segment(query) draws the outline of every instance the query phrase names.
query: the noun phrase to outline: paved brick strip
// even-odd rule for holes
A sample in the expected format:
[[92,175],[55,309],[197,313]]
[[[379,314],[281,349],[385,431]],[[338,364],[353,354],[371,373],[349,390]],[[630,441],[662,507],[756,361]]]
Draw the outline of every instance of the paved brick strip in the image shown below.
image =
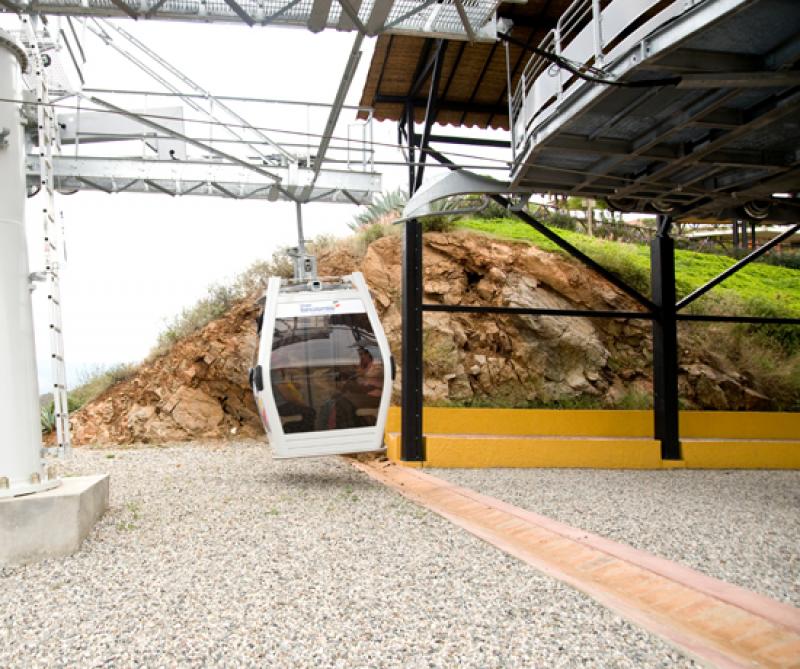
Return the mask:
[[418,470],[383,462],[364,462],[352,460],[352,464],[370,476],[502,550],[526,562],[546,574],[571,585],[632,622],[656,634],[698,661],[718,667],[800,667],[800,610],[747,590],[710,577],[673,562],[564,524],[442,480]]

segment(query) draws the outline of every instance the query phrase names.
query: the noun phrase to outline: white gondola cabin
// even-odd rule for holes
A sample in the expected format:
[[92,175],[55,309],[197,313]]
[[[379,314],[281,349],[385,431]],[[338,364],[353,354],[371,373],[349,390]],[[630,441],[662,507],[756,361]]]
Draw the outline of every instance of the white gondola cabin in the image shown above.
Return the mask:
[[269,279],[261,324],[256,364],[251,371],[251,382],[260,416],[275,458],[305,457],[381,450],[391,394],[393,364],[387,340],[361,273],[357,272],[339,279],[288,282],[276,277]]

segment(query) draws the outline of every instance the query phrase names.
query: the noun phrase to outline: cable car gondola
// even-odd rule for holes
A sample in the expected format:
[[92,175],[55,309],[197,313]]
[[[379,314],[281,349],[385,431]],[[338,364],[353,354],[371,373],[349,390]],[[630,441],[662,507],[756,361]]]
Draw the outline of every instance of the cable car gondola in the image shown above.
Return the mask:
[[305,457],[381,450],[391,394],[393,364],[388,343],[362,274],[357,272],[337,279],[287,280],[271,277],[266,292],[256,363],[249,376],[259,413],[275,458]]

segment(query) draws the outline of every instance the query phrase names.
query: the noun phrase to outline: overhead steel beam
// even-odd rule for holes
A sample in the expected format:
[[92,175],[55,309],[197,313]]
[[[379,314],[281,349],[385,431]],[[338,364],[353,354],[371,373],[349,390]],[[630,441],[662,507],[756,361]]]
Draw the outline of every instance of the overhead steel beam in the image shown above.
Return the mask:
[[339,30],[348,30],[357,29],[360,34],[366,34],[367,29],[358,16],[358,12],[363,0],[355,0],[352,4],[350,0],[337,0],[342,10],[340,15],[338,27]]
[[706,141],[697,143],[694,149],[684,155],[649,173],[642,179],[636,179],[619,191],[618,196],[623,197],[632,192],[642,183],[643,179],[650,181],[657,180],[674,172],[686,164],[695,162],[721,149],[726,145],[747,133],[757,130],[791,113],[797,113],[800,102],[800,88],[796,88],[782,94],[774,96],[758,106],[755,110],[745,111],[745,123],[737,128],[710,138]]
[[475,32],[472,26],[462,3],[462,0],[453,0],[457,10],[459,17],[467,35],[468,42],[474,42],[476,38]]
[[255,20],[234,0],[224,0],[225,2],[244,23],[251,27],[255,24]]
[[[430,143],[436,143],[460,145],[473,146],[479,146],[508,149],[512,147],[508,140],[495,140],[476,137],[463,137],[444,135],[431,134],[429,138]],[[419,144],[422,136],[418,133],[414,135],[415,143]]]
[[[434,57],[434,64],[432,72],[423,130],[420,143],[420,155],[415,182],[415,190],[420,188],[422,184],[427,156],[426,151],[429,147],[430,134],[437,113],[438,91],[443,63],[447,45],[446,40],[438,40]],[[412,131],[412,142],[416,136]]]
[[584,189],[593,183],[599,175],[657,146],[671,135],[679,131],[694,120],[714,111],[738,95],[739,91],[713,91],[702,95],[675,113],[662,123],[632,141],[628,155],[619,155],[606,158],[592,165],[587,171],[588,176],[580,183],[580,188]]
[[308,27],[310,31],[316,33],[322,31],[326,25],[331,6],[331,0],[313,0],[311,10],[308,21]]
[[292,0],[270,15],[265,17],[260,23],[261,26],[267,26],[276,22],[291,9],[300,4],[301,0]]
[[733,72],[724,72],[689,74],[681,75],[681,81],[675,86],[680,89],[746,88],[775,88],[795,86],[800,85],[800,74],[792,71],[767,71]]
[[112,4],[121,10],[131,18],[137,21],[140,15],[123,0],[109,0]]
[[393,0],[374,0],[372,10],[366,24],[366,28],[368,36],[374,36],[383,30],[386,21],[391,11],[393,4]]
[[[795,161],[795,154],[772,151],[762,151],[746,149],[720,149],[698,159],[698,163],[728,166],[756,166],[779,169],[791,166]],[[634,150],[630,141],[613,139],[591,139],[587,136],[564,133],[553,138],[549,143],[552,148],[576,153],[597,154],[607,156],[630,156]],[[666,161],[679,159],[686,154],[680,146],[660,144],[636,154],[644,158]]]
[[424,1],[383,26],[383,32],[388,32],[394,27],[402,23],[406,20],[420,13],[435,3],[439,2],[439,0],[424,0]]
[[144,179],[143,181],[146,185],[155,189],[167,195],[174,197],[176,194],[176,192],[172,191],[165,187],[158,184],[150,179]]
[[154,17],[159,9],[168,1],[166,0],[157,0],[157,2],[150,7],[145,14],[145,17],[149,19]]
[[719,72],[756,71],[763,70],[765,65],[763,59],[756,55],[698,49],[679,48],[647,63],[646,70],[652,70],[687,73],[692,72]]

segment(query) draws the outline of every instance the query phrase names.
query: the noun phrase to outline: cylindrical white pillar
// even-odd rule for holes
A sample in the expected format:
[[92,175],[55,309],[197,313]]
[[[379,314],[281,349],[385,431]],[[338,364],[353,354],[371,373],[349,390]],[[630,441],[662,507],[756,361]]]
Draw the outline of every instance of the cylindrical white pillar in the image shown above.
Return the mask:
[[39,399],[25,224],[25,148],[20,103],[2,100],[21,100],[21,73],[26,64],[25,53],[6,32],[0,29],[0,136],[5,135],[4,140],[0,140],[0,498],[35,492],[56,486],[58,481],[48,481],[42,466]]

